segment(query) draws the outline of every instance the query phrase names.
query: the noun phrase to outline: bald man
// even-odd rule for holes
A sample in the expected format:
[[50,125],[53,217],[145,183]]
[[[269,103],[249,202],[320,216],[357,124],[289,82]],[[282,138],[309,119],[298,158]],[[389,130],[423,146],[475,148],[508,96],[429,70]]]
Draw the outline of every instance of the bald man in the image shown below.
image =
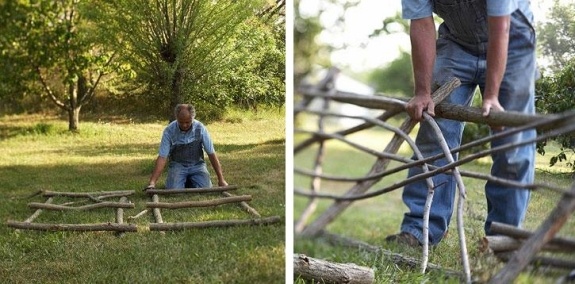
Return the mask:
[[155,188],[156,183],[162,172],[166,164],[168,164],[168,173],[166,181],[166,189],[191,188],[204,188],[212,186],[209,173],[205,164],[203,152],[205,151],[217,176],[219,186],[227,186],[228,184],[225,180],[222,171],[221,165],[214,149],[213,143],[205,126],[199,121],[195,120],[195,110],[192,104],[180,104],[175,107],[174,113],[177,120],[172,122],[164,129],[159,149],[159,153],[155,163],[155,167],[149,180],[149,183],[145,190]]

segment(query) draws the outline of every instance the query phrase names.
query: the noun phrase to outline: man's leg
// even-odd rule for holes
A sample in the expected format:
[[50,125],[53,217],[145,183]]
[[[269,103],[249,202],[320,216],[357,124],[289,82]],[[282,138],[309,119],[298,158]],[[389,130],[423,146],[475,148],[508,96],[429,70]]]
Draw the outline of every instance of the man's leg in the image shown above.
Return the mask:
[[169,189],[174,189],[185,188],[185,183],[187,174],[186,170],[184,166],[178,163],[172,162],[170,162],[168,167],[168,171],[166,181],[166,188]]
[[192,186],[192,188],[207,188],[212,187],[212,184],[210,179],[210,175],[205,165],[205,164],[202,166],[198,166],[194,169],[193,173],[189,175],[188,179]]
[[[440,37],[437,43],[437,56],[434,68],[433,79],[441,85],[452,77],[457,77],[461,82],[461,86],[455,90],[443,101],[459,105],[470,105],[472,98],[477,86],[476,79],[478,64],[478,59],[460,48],[457,44]],[[455,194],[456,182],[451,174],[440,174],[433,177],[435,191],[429,219],[429,240],[431,244],[437,244],[443,237],[448,227],[452,213]],[[413,235],[421,244],[423,240],[422,229],[424,207],[428,192],[426,181],[422,180],[405,186],[402,197],[409,210],[405,215],[401,227],[401,231]],[[417,145],[424,157],[432,156],[443,152],[434,131],[428,123],[422,122],[416,140]],[[436,120],[450,149],[457,148],[460,144],[464,125],[462,122],[438,118]],[[423,172],[421,168],[413,168],[408,171],[408,178]],[[434,166],[442,166],[448,163],[444,158],[433,162]]]
[[[536,69],[534,47],[535,49],[535,36],[530,25],[526,23],[524,18],[514,14],[512,18],[512,27],[510,31],[509,53],[506,70],[500,90],[499,99],[502,106],[508,111],[515,111],[530,114],[535,113],[534,100]],[[488,213],[485,225],[485,234],[490,234],[489,228],[492,222],[500,222],[516,226],[520,226],[525,216],[531,192],[525,189],[503,186],[489,181],[485,187],[488,206]],[[499,178],[508,179],[527,184],[532,183],[534,178],[535,143],[502,152],[492,154],[493,163],[491,174]],[[536,137],[536,130],[528,130],[514,135],[493,141],[491,147],[497,147],[509,143],[516,143]]]

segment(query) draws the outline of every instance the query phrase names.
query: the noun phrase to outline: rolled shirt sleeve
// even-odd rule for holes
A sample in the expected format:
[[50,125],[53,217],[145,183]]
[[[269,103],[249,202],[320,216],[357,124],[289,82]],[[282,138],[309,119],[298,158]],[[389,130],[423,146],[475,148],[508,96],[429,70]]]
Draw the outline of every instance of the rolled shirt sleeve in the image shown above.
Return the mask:
[[433,5],[431,0],[402,0],[402,17],[405,19],[419,19],[428,17],[433,15]]
[[487,12],[488,16],[504,16],[512,14],[514,11],[518,9],[518,5],[517,0],[486,0],[486,2]]
[[158,154],[160,157],[167,158],[169,154],[171,146],[171,140],[168,128],[165,128],[163,132],[159,149],[159,154]]
[[207,154],[211,154],[215,153],[215,149],[214,148],[213,143],[209,134],[209,133],[205,127],[204,127],[202,131],[202,141],[203,147],[205,151]]

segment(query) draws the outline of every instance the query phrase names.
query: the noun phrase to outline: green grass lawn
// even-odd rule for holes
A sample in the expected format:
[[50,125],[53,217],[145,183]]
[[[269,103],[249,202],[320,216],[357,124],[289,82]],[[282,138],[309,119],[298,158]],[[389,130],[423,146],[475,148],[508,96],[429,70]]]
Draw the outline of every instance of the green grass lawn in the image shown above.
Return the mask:
[[[47,232],[28,230],[16,230],[5,225],[0,226],[0,278],[2,283],[282,283],[285,278],[285,222],[265,226],[193,229],[163,233],[144,230],[154,219],[149,213],[133,221],[139,228],[138,232],[125,233],[119,236],[112,232]],[[129,119],[100,118],[80,122],[79,133],[68,133],[67,122],[61,119],[36,115],[0,117],[0,215],[3,223],[8,220],[23,221],[35,211],[26,206],[31,202],[45,202],[45,197],[29,195],[41,190],[84,192],[95,191],[135,190],[136,194],[128,198],[137,207],[124,210],[124,220],[142,211],[149,199],[141,190],[146,185],[153,166],[165,122],[134,123]],[[285,124],[284,111],[270,110],[254,114],[234,112],[223,121],[207,125],[229,184],[241,186],[233,195],[252,195],[252,201],[247,202],[264,217],[276,216],[285,217]],[[211,208],[162,209],[164,222],[186,222],[252,218],[235,203]],[[63,212],[44,210],[35,221],[39,223],[92,223],[115,222],[115,209],[105,208],[91,211]],[[200,200],[222,197],[216,193],[198,196],[161,197],[161,201]],[[57,197],[53,204],[68,202],[69,198]],[[165,172],[158,186],[163,187]],[[208,164],[214,183],[216,177]]]
[[[385,243],[384,238],[388,235],[397,233],[406,208],[401,199],[401,188],[386,194],[355,202],[325,228],[330,232],[338,234],[420,259],[421,255],[420,249],[405,250]],[[294,252],[329,261],[345,263],[353,263],[375,269],[376,283],[459,283],[458,279],[449,278],[437,273],[421,275],[419,271],[396,265],[386,257],[351,248],[334,247],[318,240],[296,237],[294,244]],[[492,257],[479,251],[479,243],[484,235],[483,225],[486,214],[486,204],[483,190],[484,181],[464,178],[468,195],[465,212],[465,230],[473,278],[483,282],[500,270],[502,265]],[[323,168],[324,174],[352,177],[363,177],[372,166],[375,158],[346,146],[340,142],[331,141],[326,144],[327,149],[324,157]],[[430,262],[452,270],[462,271],[459,243],[456,224],[456,215],[452,219],[449,235],[437,246],[430,250]],[[545,191],[533,192],[524,226],[527,230],[535,230],[555,206],[559,198],[558,194]],[[566,167],[559,165],[548,167],[549,158],[555,149],[547,147],[548,156],[537,155],[537,165],[536,182],[550,182],[568,188],[573,181]],[[566,275],[567,271],[551,269],[541,266],[532,266],[518,277],[516,283],[554,283],[557,277]],[[390,137],[390,133],[379,130],[371,130],[359,135],[353,135],[350,139],[378,151],[382,151]],[[294,166],[310,170],[317,147],[313,146],[294,156]],[[321,182],[321,191],[340,194],[346,192],[354,184],[325,181]],[[485,173],[489,172],[490,158],[483,158],[475,162],[464,165],[461,169]],[[406,178],[406,170],[396,174],[386,177],[371,188],[378,189]],[[308,199],[297,195],[294,199],[294,218],[296,221],[307,204]],[[574,238],[575,234],[575,218],[570,218],[558,235]],[[294,185],[300,188],[310,188],[311,178],[295,174]],[[310,220],[313,220],[334,202],[321,198],[317,208]],[[400,150],[402,156],[409,157],[412,151],[404,144]],[[295,144],[308,136],[302,134],[294,136]],[[573,260],[573,255],[557,254],[556,257]],[[392,162],[388,169],[397,164]],[[295,277],[298,284],[302,282]]]

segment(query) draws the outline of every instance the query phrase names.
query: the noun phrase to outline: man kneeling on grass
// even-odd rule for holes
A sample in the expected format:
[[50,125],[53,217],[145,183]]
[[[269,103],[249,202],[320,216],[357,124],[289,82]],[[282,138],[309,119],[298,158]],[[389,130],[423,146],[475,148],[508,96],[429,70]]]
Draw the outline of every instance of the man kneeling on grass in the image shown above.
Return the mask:
[[159,149],[159,154],[156,160],[154,169],[149,180],[149,185],[143,190],[154,189],[157,181],[169,159],[168,172],[166,183],[166,189],[185,188],[204,188],[212,186],[209,173],[206,166],[203,155],[204,150],[207,154],[211,164],[217,176],[219,186],[227,186],[228,184],[223,177],[221,165],[214,149],[213,143],[205,126],[200,122],[195,119],[195,110],[192,104],[178,104],[174,109],[176,120],[172,122],[164,129]]

